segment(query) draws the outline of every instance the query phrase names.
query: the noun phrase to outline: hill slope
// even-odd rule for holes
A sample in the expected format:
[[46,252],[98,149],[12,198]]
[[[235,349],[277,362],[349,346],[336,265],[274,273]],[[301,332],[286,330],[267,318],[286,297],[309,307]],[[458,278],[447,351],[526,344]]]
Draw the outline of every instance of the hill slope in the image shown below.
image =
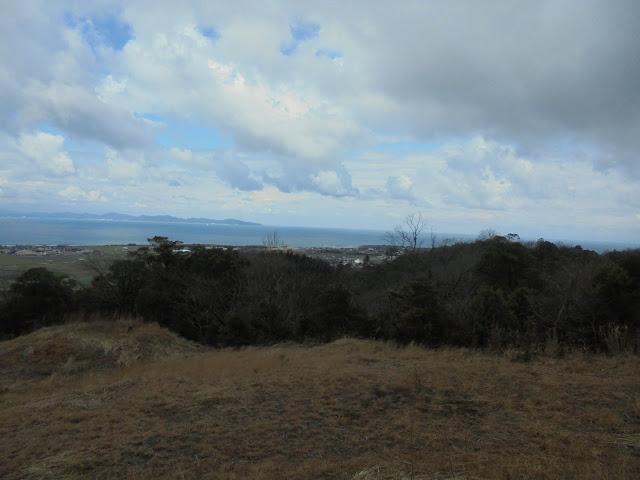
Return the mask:
[[384,479],[527,478],[638,478],[640,463],[640,358],[575,355],[566,359],[540,358],[523,365],[507,357],[460,350],[429,350],[413,347],[399,349],[391,344],[345,339],[322,346],[283,345],[253,349],[206,351],[154,325],[138,325],[130,332],[125,322],[113,324],[73,324],[44,330],[0,344],[0,459],[0,477],[10,479],[138,478],[142,479],[185,478],[202,479],[281,478],[380,480]]
[[65,325],[47,327],[9,341],[0,342],[0,374],[5,391],[25,382],[30,383],[58,377],[86,376],[126,366],[143,363],[156,362],[173,358],[181,358],[204,350],[204,348],[154,324],[144,324],[139,321],[100,321],[88,323],[72,323]]

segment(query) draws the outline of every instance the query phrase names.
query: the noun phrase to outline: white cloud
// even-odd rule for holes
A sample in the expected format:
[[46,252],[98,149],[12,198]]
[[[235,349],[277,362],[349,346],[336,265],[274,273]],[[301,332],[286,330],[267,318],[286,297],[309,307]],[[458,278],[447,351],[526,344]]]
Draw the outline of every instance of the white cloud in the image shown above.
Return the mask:
[[73,185],[69,185],[63,189],[58,192],[58,195],[68,200],[75,201],[79,201],[79,200],[92,202],[99,201],[106,201],[107,199],[101,195],[99,191],[91,190],[93,191],[86,192],[78,187]]
[[414,199],[413,186],[413,182],[409,176],[405,175],[398,176],[390,176],[387,178],[386,189],[388,193],[392,198],[412,200]]
[[212,70],[219,79],[223,81],[227,81],[230,79],[233,72],[233,68],[229,65],[225,65],[214,61],[214,60],[209,59],[207,63],[208,67]]
[[143,158],[128,159],[123,157],[121,154],[116,151],[111,149],[107,149],[105,160],[105,162],[108,168],[108,178],[113,181],[122,181],[135,182],[145,173],[145,162]]
[[[353,173],[354,187],[367,193],[360,196],[362,203],[387,199],[378,208],[383,219],[407,210],[425,212],[438,231],[476,232],[483,228],[490,227],[539,237],[546,228],[553,229],[557,238],[575,238],[581,232],[588,232],[594,222],[617,228],[634,229],[639,227],[633,219],[639,202],[640,183],[612,170],[605,172],[596,169],[587,159],[529,158],[518,155],[513,147],[478,137],[465,142],[448,142],[426,153],[380,153],[364,155],[362,159],[354,158],[345,163]],[[389,165],[393,165],[393,175],[389,175]],[[614,220],[616,214],[621,220]]]
[[25,90],[25,106],[19,113],[22,124],[34,124],[45,121],[67,131],[72,135],[84,139],[103,143],[114,148],[128,148],[149,146],[151,138],[149,124],[142,119],[134,118],[130,112],[105,102],[84,86],[55,83],[46,85],[37,83],[32,85]]
[[210,170],[215,171],[217,177],[227,183],[230,187],[245,191],[254,190],[259,190],[263,188],[262,184],[257,179],[258,175],[254,174],[246,164],[231,151],[225,152],[195,152],[185,149],[172,148],[170,151],[171,156],[187,167],[206,171]]
[[343,196],[353,194],[353,191],[347,187],[335,171],[322,171],[318,173],[310,175],[311,180],[319,193],[326,195],[337,196]]
[[[139,36],[125,47],[121,68],[128,73],[120,79],[111,74],[98,89],[101,98],[110,103],[134,111],[155,111],[178,115],[188,110],[198,121],[213,125],[232,135],[240,150],[276,153],[287,169],[298,169],[300,163],[304,161],[304,170],[293,175],[297,178],[305,176],[307,171],[316,174],[329,168],[339,173],[339,161],[327,166],[328,159],[343,149],[343,144],[361,136],[364,131],[344,107],[301,82],[270,78],[247,63],[226,61],[206,38],[197,36],[191,29],[175,27],[161,33]],[[298,186],[291,184],[282,187],[292,189]],[[219,42],[225,43],[225,35]]]
[[73,162],[66,151],[63,151],[64,137],[43,132],[39,132],[35,134],[23,134],[18,141],[18,149],[26,156],[33,161],[44,172],[49,174],[58,175],[73,173],[75,170]]

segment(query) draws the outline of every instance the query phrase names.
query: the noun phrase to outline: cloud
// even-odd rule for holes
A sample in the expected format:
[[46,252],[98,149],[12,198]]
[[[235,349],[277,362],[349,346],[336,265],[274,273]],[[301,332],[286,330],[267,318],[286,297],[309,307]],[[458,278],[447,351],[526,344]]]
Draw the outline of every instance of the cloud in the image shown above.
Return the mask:
[[342,162],[330,158],[318,160],[314,163],[296,163],[286,159],[280,159],[284,167],[279,171],[270,172],[266,170],[260,171],[260,177],[265,184],[276,186],[281,191],[287,193],[308,191],[334,197],[357,196],[359,192],[358,188],[353,186],[351,175]]
[[[498,3],[487,5],[471,2],[455,3],[438,1],[417,4],[389,12],[375,6],[364,13],[364,17],[371,25],[371,31],[356,47],[362,73],[370,90],[380,92],[396,105],[405,125],[421,138],[432,138],[437,135],[466,136],[479,133],[515,144],[523,151],[542,151],[554,141],[570,138],[582,149],[597,144],[600,151],[613,154],[613,158],[602,158],[603,165],[624,164],[638,174],[636,151],[640,141],[640,99],[637,80],[640,76],[640,67],[634,47],[637,37],[636,21],[640,12],[640,6],[626,3],[624,9],[610,4],[565,1],[552,5],[522,3],[516,8]],[[387,129],[398,118],[391,115]]]
[[405,175],[399,176],[389,176],[386,185],[386,189],[389,195],[393,198],[410,200],[414,200],[413,186],[413,182],[409,177]]
[[341,60],[342,56],[342,55],[339,51],[331,49],[326,48],[323,48],[316,50],[315,55],[318,57],[325,57],[333,61]]
[[[488,227],[506,231],[515,231],[527,236],[546,235],[551,238],[589,238],[590,225],[610,225],[610,230],[623,228],[630,232],[639,228],[635,218],[639,206],[637,192],[640,188],[640,182],[613,169],[599,170],[586,158],[577,157],[569,160],[561,156],[543,159],[522,155],[512,146],[478,136],[465,142],[453,141],[442,144],[425,153],[386,151],[366,154],[361,158],[353,158],[344,163],[353,176],[354,187],[359,189],[358,202],[373,203],[381,218],[392,218],[399,211],[423,211],[430,219],[435,229],[442,231],[475,232]],[[393,165],[393,175],[389,175],[389,165]],[[547,227],[554,232],[555,237],[546,232]]]
[[67,152],[63,150],[64,137],[43,132],[39,132],[35,134],[28,134],[22,135],[18,141],[18,147],[19,151],[35,163],[39,169],[48,174],[55,175],[62,175],[75,172],[75,168],[72,160],[69,156]]
[[14,50],[10,56],[2,55],[3,71],[0,75],[0,127],[16,136],[38,128],[43,124],[52,126],[64,133],[65,137],[100,142],[116,148],[141,148],[149,145],[151,138],[149,125],[142,120],[134,118],[130,112],[104,102],[95,95],[94,82],[110,65],[117,53],[113,50],[96,52],[97,43],[120,49],[126,24],[112,14],[84,12],[72,13],[64,5],[47,2],[21,2],[12,6],[10,15],[4,15],[0,22],[3,44],[12,46]]
[[78,187],[76,186],[70,185],[59,191],[58,195],[68,200],[75,201],[79,201],[79,200],[92,202],[99,201],[106,201],[107,199],[101,195],[99,191],[91,190],[93,191],[86,192]]
[[351,186],[347,179],[340,177],[336,171],[322,171],[318,173],[310,175],[310,180],[315,188],[312,189],[324,195],[339,197],[351,195],[354,195],[356,192]]
[[115,107],[104,102],[81,86],[61,84],[33,85],[26,91],[25,107],[18,113],[22,124],[31,125],[40,122],[46,122],[63,130],[74,137],[103,143],[113,148],[123,149],[128,148],[137,148],[148,146],[151,140],[149,123],[143,119],[139,119],[122,109]]
[[66,12],[65,17],[65,23],[70,27],[79,30],[87,43],[94,49],[101,46],[106,46],[115,50],[121,50],[133,36],[132,27],[117,14],[111,11],[107,11],[99,15],[91,16],[78,16],[70,12]]
[[244,191],[251,191],[263,189],[263,185],[253,178],[252,178],[249,170],[247,166],[240,162],[232,160],[223,160],[216,163],[216,172],[219,178],[226,181],[231,187]]
[[[247,47],[235,44],[234,32],[246,30],[239,24],[234,24],[235,30],[222,23],[215,49],[196,30],[176,26],[147,37],[144,30],[124,48],[120,69],[128,73],[122,77],[112,74],[98,89],[102,98],[109,103],[129,110],[163,112],[178,117],[190,110],[192,121],[213,126],[224,135],[232,138],[239,152],[273,154],[288,168],[298,169],[297,163],[305,163],[304,172],[293,173],[292,177],[300,178],[308,176],[308,170],[315,174],[328,169],[340,172],[339,161],[328,167],[326,159],[336,155],[343,149],[344,142],[358,142],[365,132],[343,107],[315,91],[302,89],[295,85],[265,75],[246,63],[241,56],[233,56],[241,61],[225,59],[224,49],[231,43],[240,50]],[[256,184],[248,183],[241,188],[255,188]],[[313,31],[311,27],[301,27],[301,31]],[[312,54],[313,62],[324,63]],[[113,85],[126,85],[126,88],[113,88]],[[306,36],[298,32],[297,37],[310,37],[310,33]],[[189,145],[175,145],[183,148]]]
[[255,177],[247,165],[245,164],[231,152],[194,152],[190,150],[181,150],[174,147],[171,151],[171,156],[183,164],[204,171],[213,170],[218,178],[226,183],[231,187],[243,191],[261,190],[263,186]]
[[[113,55],[105,57],[113,79],[127,80],[125,91],[116,96],[100,96],[110,111],[94,100],[89,109],[105,120],[103,126],[68,100],[57,108],[49,102],[31,107],[40,119],[52,114],[59,126],[98,138],[116,148],[143,146],[151,139],[144,123],[125,116],[130,111],[198,112],[200,120],[223,127],[249,147],[306,156],[306,150],[340,148],[351,141],[353,132],[409,132],[421,141],[445,136],[463,138],[479,134],[515,145],[519,151],[543,155],[549,144],[567,139],[575,140],[576,150],[594,149],[600,153],[593,163],[603,167],[624,167],[637,175],[640,101],[637,92],[640,66],[634,50],[638,6],[627,3],[621,6],[565,0],[557,5],[522,3],[516,8],[499,4],[481,5],[468,0],[455,6],[445,1],[403,3],[397,8],[353,2],[337,11],[330,5],[309,7],[285,1],[276,5],[242,4],[236,8],[223,5],[195,4],[177,9],[171,2],[141,2],[116,8],[110,2],[68,10],[47,3],[14,7],[18,21],[1,24],[7,42],[21,46],[21,55],[5,64],[19,84],[0,78],[5,91],[21,92],[31,79],[38,90],[69,85],[88,95],[104,69],[91,53],[91,43],[113,45]],[[265,109],[261,98],[272,98],[274,106],[283,94],[311,105],[303,121],[268,124],[281,109]],[[237,73],[230,78],[237,91],[206,74],[208,61]],[[74,42],[50,20],[66,18],[66,25],[88,48]],[[296,55],[283,59],[277,47],[284,41],[296,42]],[[327,59],[340,60],[340,69],[329,68]],[[27,95],[6,96],[7,103]],[[71,112],[65,122],[64,110]],[[63,61],[65,69],[55,68]]]
[[111,149],[107,149],[105,161],[108,171],[108,178],[112,181],[125,181],[128,183],[134,183],[145,174],[145,163],[144,158],[137,158],[131,159],[123,157],[119,152]]
[[208,64],[218,82],[218,86],[223,94],[219,107],[229,112],[230,118],[226,126],[233,132],[237,142],[253,150],[266,149],[283,154],[296,155],[311,159],[323,157],[336,151],[342,141],[360,133],[358,127],[340,107],[333,105],[325,99],[307,97],[288,89],[273,89],[267,85],[249,80],[232,66],[209,60]]
[[520,217],[544,224],[562,225],[571,210],[585,224],[589,215],[626,218],[637,232],[640,132],[640,66],[636,51],[639,4],[582,1],[491,3],[408,0],[395,6],[357,0],[340,5],[293,2],[192,2],[183,6],[167,0],[66,2],[14,2],[0,19],[0,44],[12,46],[0,52],[0,176],[7,179],[2,196],[32,204],[51,198],[86,198],[69,186],[108,197],[111,205],[133,207],[132,195],[141,208],[155,209],[168,194],[167,208],[192,210],[208,205],[245,212],[261,211],[259,192],[268,192],[272,212],[289,212],[291,221],[305,218],[304,208],[328,219],[314,204],[319,202],[343,210],[345,219],[364,219],[367,211],[381,212],[368,220],[397,222],[400,209],[434,209],[440,222],[510,221]]

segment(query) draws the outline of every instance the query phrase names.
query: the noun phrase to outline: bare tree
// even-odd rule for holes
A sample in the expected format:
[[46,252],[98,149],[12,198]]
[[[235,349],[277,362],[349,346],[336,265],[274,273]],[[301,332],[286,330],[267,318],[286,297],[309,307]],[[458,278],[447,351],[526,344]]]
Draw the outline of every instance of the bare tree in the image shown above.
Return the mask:
[[110,265],[113,263],[114,259],[106,256],[100,251],[94,250],[91,254],[86,256],[86,260],[83,264],[84,270],[91,272],[95,276],[102,275],[106,274],[109,269]]
[[262,242],[264,247],[271,250],[275,249],[279,249],[283,247],[284,243],[279,233],[275,229],[273,231],[264,235]]
[[[399,246],[407,250],[414,252],[422,247],[423,241],[421,238],[421,234],[427,225],[426,219],[423,219],[422,214],[411,213],[404,219],[404,225],[398,225],[395,227],[393,232],[386,232],[385,237],[386,241],[394,247]],[[432,246],[435,242],[435,238],[432,234]]]
[[433,229],[431,229],[430,234],[430,244],[432,251],[437,245],[437,236],[438,235],[434,234]]
[[490,240],[494,238],[498,235],[497,231],[491,228],[488,228],[481,230],[476,239],[478,241],[486,241]]

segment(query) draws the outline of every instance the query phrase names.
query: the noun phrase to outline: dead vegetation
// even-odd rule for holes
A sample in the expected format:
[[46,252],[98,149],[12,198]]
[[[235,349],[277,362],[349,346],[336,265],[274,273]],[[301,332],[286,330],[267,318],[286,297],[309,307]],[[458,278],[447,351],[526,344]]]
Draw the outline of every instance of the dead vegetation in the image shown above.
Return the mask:
[[120,320],[115,322],[99,321],[87,323],[76,322],[65,325],[43,328],[29,335],[19,337],[11,341],[0,343],[0,372],[2,376],[4,391],[12,390],[23,384],[31,384],[45,379],[50,382],[59,377],[88,376],[119,367],[183,357],[199,351],[203,351],[203,347],[183,339],[156,324],[146,324],[133,320]]
[[163,479],[286,479],[404,480],[409,479],[634,479],[640,477],[640,359],[636,356],[611,357],[575,354],[562,359],[539,357],[528,363],[514,362],[515,354],[493,355],[458,349],[430,350],[413,346],[398,348],[392,344],[345,339],[326,345],[285,345],[237,350],[204,350],[153,324],[92,322],[52,327],[0,344],[0,477],[10,479]]

